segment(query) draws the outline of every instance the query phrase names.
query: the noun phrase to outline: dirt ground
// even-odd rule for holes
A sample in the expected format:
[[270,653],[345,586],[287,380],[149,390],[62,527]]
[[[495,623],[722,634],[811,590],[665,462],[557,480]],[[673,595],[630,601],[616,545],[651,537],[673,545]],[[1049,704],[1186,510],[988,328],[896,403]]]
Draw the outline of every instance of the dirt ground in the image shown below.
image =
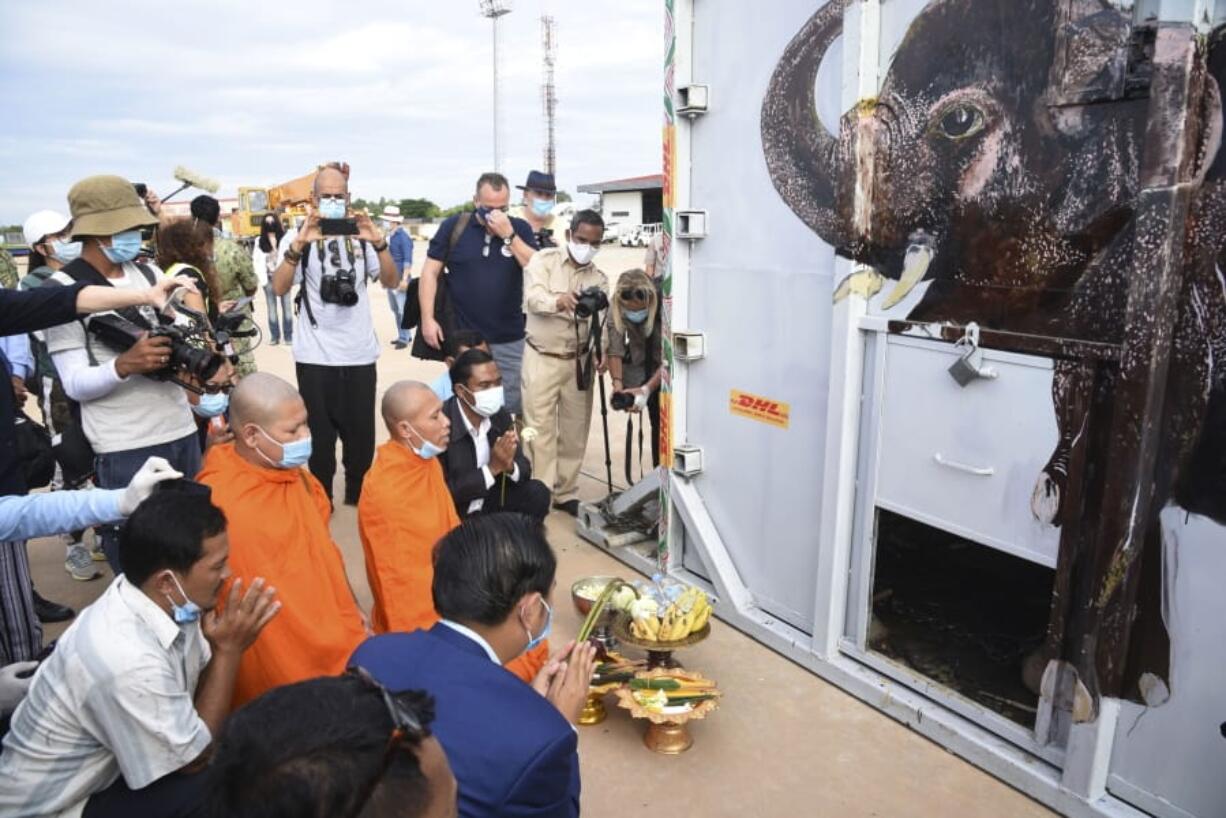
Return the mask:
[[[638,809],[673,816],[837,816],[849,818],[922,816],[1024,818],[1052,815],[1046,808],[731,628],[714,621],[711,638],[687,652],[684,663],[718,681],[725,694],[720,709],[692,728],[694,747],[681,756],[661,756],[648,751],[642,743],[644,727],[608,701],[609,717],[601,725],[580,728],[584,815],[593,818],[621,816]],[[631,575],[631,570],[577,538],[572,518],[555,512],[547,523],[559,560],[553,634],[558,641],[573,636],[581,623],[568,597],[572,582],[587,575]],[[100,595],[110,577],[87,583],[74,582],[62,569],[63,545],[57,538],[32,541],[29,547],[36,587],[47,598],[81,608]],[[423,362],[390,348],[394,325],[385,295],[376,285],[371,292],[371,306],[384,350],[378,364],[380,391],[399,379],[433,380],[443,365]],[[344,554],[349,577],[364,606],[370,602],[354,508],[340,506],[333,519],[332,532]],[[581,488],[585,499],[604,497],[604,449],[599,413],[595,411]],[[622,270],[641,265],[643,251],[606,246],[596,260],[613,281]],[[260,368],[294,381],[294,369],[289,347],[263,347],[255,353]],[[625,415],[610,412],[610,432],[615,488],[621,485]],[[265,308],[262,296],[257,299],[257,320],[265,326]],[[46,639],[57,637],[65,626],[49,626]],[[419,269],[426,249],[419,241],[415,255]],[[379,426],[379,443],[386,439],[386,431]]]

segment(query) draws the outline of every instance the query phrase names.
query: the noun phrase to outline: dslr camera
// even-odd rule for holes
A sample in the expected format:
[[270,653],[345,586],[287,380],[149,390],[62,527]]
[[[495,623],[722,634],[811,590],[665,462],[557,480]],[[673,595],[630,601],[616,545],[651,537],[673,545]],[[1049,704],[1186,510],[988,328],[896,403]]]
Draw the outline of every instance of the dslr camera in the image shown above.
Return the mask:
[[321,275],[319,288],[322,301],[349,307],[355,306],[358,302],[358,295],[356,285],[356,276],[353,270],[336,270],[334,274],[325,273]]
[[599,287],[593,286],[584,290],[579,294],[574,311],[576,319],[587,319],[599,312],[605,310],[609,307],[609,301],[607,296]]
[[619,411],[628,411],[634,407],[635,403],[635,396],[625,392],[615,392],[610,399],[610,404],[613,409]]

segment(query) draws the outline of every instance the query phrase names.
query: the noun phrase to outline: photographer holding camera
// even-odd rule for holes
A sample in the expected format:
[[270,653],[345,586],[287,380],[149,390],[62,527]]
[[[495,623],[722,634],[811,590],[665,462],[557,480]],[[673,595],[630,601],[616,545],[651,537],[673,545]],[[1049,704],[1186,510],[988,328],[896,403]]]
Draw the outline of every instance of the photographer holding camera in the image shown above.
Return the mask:
[[330,163],[321,168],[314,179],[312,206],[300,230],[288,244],[271,282],[278,297],[299,283],[297,304],[308,320],[300,320],[292,342],[299,390],[307,408],[313,444],[309,467],[331,499],[336,463],[335,451],[338,434],[342,442],[345,474],[344,503],[355,506],[374,454],[376,369],[380,348],[373,326],[367,283],[379,279],[385,289],[395,289],[400,278],[387,241],[367,214],[351,212],[347,164]]
[[[190,479],[199,470],[202,455],[185,390],[166,378],[183,367],[185,353],[195,352],[160,331],[146,331],[161,325],[156,310],[147,307],[129,307],[47,329],[46,343],[68,397],[79,404],[83,432],[95,454],[95,484],[101,488],[125,487],[149,457],[161,457]],[[103,175],[86,178],[70,188],[68,199],[73,223],[72,240],[81,242],[80,256],[55,273],[51,281],[68,286],[79,282],[112,288],[143,291],[160,285],[164,276],[153,266],[135,262],[141,248],[141,229],[158,223],[129,181],[117,176]],[[107,560],[118,574],[118,527],[98,528]]]
[[534,475],[553,492],[554,507],[578,516],[578,478],[586,447],[593,401],[592,383],[595,372],[604,370],[603,332],[599,323],[601,313],[607,310],[609,284],[606,275],[592,263],[604,235],[604,221],[594,210],[577,211],[567,232],[565,247],[538,250],[524,271],[524,311],[527,315],[522,384],[525,423],[538,432],[530,444]]
[[[660,413],[658,389],[662,374],[662,337],[659,287],[644,270],[635,269],[621,273],[614,291],[608,325],[608,347],[609,369],[614,391],[609,403],[614,410],[638,413],[645,407],[652,426],[651,446],[653,467],[659,466],[659,445]],[[630,443],[626,441],[627,477],[629,482]],[[640,425],[640,454],[642,429]]]

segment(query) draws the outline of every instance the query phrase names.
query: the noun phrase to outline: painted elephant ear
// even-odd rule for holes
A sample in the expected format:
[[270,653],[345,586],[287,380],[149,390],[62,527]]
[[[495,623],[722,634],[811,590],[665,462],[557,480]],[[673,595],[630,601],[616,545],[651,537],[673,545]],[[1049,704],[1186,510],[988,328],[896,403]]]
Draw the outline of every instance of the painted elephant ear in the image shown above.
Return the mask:
[[828,243],[836,247],[842,245],[846,237],[836,212],[836,187],[842,165],[838,140],[825,129],[816,112],[815,86],[818,69],[830,45],[842,33],[842,19],[847,0],[832,0],[814,14],[787,47],[771,78],[761,112],[761,132],[765,158],[772,182],[791,210]]

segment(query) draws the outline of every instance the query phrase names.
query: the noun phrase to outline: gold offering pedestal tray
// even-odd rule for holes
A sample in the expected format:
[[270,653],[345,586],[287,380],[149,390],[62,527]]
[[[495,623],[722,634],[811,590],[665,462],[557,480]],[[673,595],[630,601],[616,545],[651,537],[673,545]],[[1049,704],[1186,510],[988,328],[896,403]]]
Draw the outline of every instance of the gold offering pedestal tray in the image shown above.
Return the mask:
[[[688,711],[681,713],[659,713],[644,707],[635,699],[629,686],[618,686],[616,691],[619,707],[629,710],[632,717],[649,720],[649,724],[644,737],[644,744],[651,750],[658,753],[676,755],[684,752],[692,746],[693,740],[686,726],[690,721],[701,720],[718,707],[718,698],[721,694],[716,688],[711,690],[716,698],[691,704]],[[660,667],[635,674],[637,678],[669,677],[684,680],[707,682],[711,681],[697,673]]]
[[647,666],[649,670],[657,668],[674,669],[683,666],[672,657],[673,651],[696,644],[706,639],[710,634],[710,621],[700,629],[679,640],[669,641],[652,641],[639,639],[630,630],[630,617],[623,613],[613,622],[612,631],[614,636],[623,643],[641,648],[647,652]]
[[586,701],[579,718],[579,725],[588,726],[599,724],[607,718],[607,712],[603,702],[604,696],[622,686],[620,682],[612,682],[602,685],[590,687]]

